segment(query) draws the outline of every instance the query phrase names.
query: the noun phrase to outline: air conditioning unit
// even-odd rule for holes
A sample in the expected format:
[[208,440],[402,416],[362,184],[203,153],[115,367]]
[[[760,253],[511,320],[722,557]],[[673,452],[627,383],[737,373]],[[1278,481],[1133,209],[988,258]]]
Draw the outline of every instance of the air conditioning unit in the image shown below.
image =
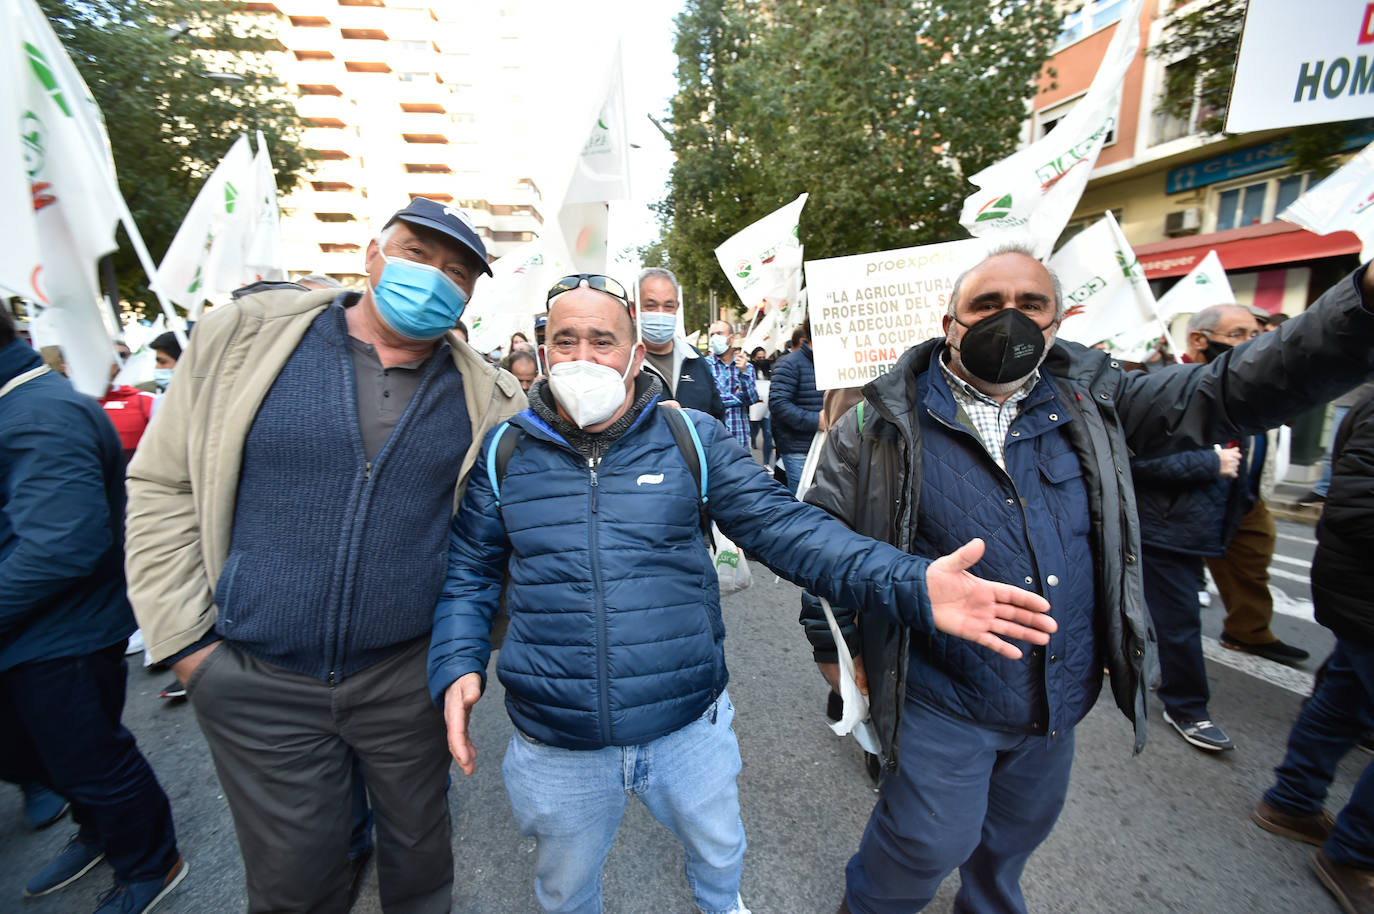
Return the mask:
[[1191,207],[1166,214],[1164,233],[1170,237],[1197,233],[1201,226],[1200,209],[1196,207]]

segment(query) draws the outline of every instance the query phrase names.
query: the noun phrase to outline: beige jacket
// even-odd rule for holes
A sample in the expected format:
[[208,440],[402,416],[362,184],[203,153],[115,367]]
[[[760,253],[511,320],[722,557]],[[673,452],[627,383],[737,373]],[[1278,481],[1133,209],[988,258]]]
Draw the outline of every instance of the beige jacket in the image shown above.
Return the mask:
[[[228,555],[243,450],[248,431],[272,384],[316,317],[332,302],[338,290],[277,290],[250,295],[209,312],[196,326],[194,336],[129,465],[126,558],[129,596],[151,657],[159,661],[194,643],[214,626],[217,616],[212,593]],[[515,377],[486,362],[451,331],[447,338],[462,379],[474,439],[463,462],[454,495],[455,512],[487,431],[524,408],[527,401]]]

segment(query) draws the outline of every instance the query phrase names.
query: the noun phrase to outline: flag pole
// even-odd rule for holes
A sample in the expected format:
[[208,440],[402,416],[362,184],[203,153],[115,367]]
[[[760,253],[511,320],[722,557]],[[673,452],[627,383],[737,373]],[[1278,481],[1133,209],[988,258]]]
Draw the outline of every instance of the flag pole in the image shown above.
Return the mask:
[[188,341],[184,330],[181,329],[174,306],[163,296],[157,276],[156,268],[124,199],[121,192],[114,194],[118,203],[121,222],[124,226],[140,262],[149,280],[150,288],[156,297],[167,320],[168,327],[172,330],[180,346],[185,347]]

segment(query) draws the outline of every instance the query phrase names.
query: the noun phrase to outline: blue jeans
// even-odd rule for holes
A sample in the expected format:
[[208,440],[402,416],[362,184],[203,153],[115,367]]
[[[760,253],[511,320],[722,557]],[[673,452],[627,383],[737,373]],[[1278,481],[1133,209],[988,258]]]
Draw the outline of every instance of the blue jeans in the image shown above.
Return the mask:
[[798,454],[779,454],[780,458],[783,464],[787,479],[787,484],[795,496],[798,489],[807,456],[806,452]]
[[[1321,809],[1338,763],[1374,723],[1374,647],[1339,638],[1314,695],[1306,702],[1292,728],[1283,762],[1276,768],[1277,782],[1263,795],[1266,802],[1280,811],[1301,816],[1316,814]],[[1324,849],[1334,863],[1374,871],[1374,764],[1366,764],[1346,806],[1342,809]]]
[[1320,480],[1313,486],[1313,491],[1325,498],[1328,493],[1331,481],[1332,467],[1331,460],[1336,434],[1350,407],[1338,406],[1333,408],[1333,412],[1330,430],[1325,443],[1325,451],[1322,460],[1322,474]]
[[21,664],[0,672],[0,776],[7,780],[38,782],[69,799],[84,842],[102,847],[120,883],[163,878],[179,858],[169,802],[131,733],[120,723],[127,689],[123,641],[96,653]]
[[762,436],[762,449],[761,458],[765,466],[771,462],[773,450],[773,441],[771,425],[771,417],[766,416],[761,420],[751,420],[751,447],[761,430]]
[[602,910],[602,869],[625,810],[627,794],[638,795],[655,818],[666,826],[684,846],[686,879],[699,907],[710,914],[740,911],[739,891],[746,840],[740,815],[736,779],[741,765],[737,742],[731,724],[735,712],[725,690],[701,718],[674,732],[644,745],[585,750],[562,749],[534,741],[517,730],[512,737],[501,768],[516,821],[524,834],[537,838],[535,894],[544,911],[566,914],[599,914]]
[[949,873],[958,868],[963,879],[953,910],[975,914],[1025,914],[1025,907],[1018,880],[1030,855],[1052,830],[1066,797],[1074,746],[1073,729],[1061,731],[1057,739],[1000,732],[946,716],[910,699],[904,705],[900,736],[900,770],[885,781],[858,850],[846,868],[846,900],[853,914],[909,914],[927,905]]

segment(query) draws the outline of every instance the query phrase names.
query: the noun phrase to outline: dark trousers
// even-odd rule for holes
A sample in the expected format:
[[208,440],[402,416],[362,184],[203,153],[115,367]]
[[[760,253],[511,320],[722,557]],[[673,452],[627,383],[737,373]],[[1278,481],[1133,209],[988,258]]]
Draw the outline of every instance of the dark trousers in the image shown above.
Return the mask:
[[[1374,723],[1374,647],[1338,638],[1336,648],[1326,665],[1314,694],[1304,705],[1290,733],[1285,758],[1276,770],[1276,784],[1265,793],[1265,801],[1285,813],[1302,816],[1316,814],[1322,807],[1339,762]],[[1347,803],[1336,818],[1336,824],[1324,848],[1329,857],[1338,864],[1374,871],[1374,764],[1367,763]]]
[[766,465],[771,461],[774,449],[771,422],[771,417],[766,416],[761,420],[750,420],[751,432],[750,440],[752,445],[757,442],[760,432],[762,433],[762,460]]
[[419,639],[389,658],[335,685],[266,664],[222,641],[189,678],[188,692],[230,806],[245,866],[250,912],[339,912],[347,907],[354,757],[362,768],[375,819],[378,884],[383,909],[390,914],[437,914],[450,911],[453,875],[448,808],[444,788],[449,766],[445,727],[428,694],[425,673],[428,639]]
[[1018,881],[1030,855],[1050,833],[1066,798],[1074,747],[1073,730],[1061,731],[1057,738],[1002,733],[950,718],[909,699],[902,714],[900,770],[885,781],[859,848],[846,869],[846,900],[853,914],[911,914],[929,903],[948,874],[958,867],[962,881],[953,910],[970,914],[1024,914],[1026,909]]
[[127,667],[122,642],[91,654],[16,665],[0,674],[0,777],[11,781],[39,783],[69,799],[84,841],[102,847],[120,883],[164,878],[179,858],[169,802],[131,733],[120,723],[126,694]]
[[1198,589],[1203,561],[1201,557],[1144,546],[1142,572],[1145,598],[1155,627],[1162,678],[1157,694],[1173,720],[1196,720],[1208,718],[1209,689],[1202,649]]

